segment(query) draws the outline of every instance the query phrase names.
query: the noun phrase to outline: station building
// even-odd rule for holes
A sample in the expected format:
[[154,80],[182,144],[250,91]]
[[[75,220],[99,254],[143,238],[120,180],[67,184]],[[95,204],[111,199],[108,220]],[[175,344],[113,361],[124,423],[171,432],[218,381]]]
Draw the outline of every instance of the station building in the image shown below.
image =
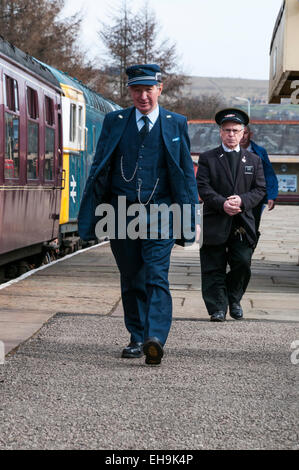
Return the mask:
[[[270,50],[269,92],[269,103],[280,103],[285,99],[290,99],[292,106],[299,108],[299,0],[283,0],[275,23],[271,41]],[[299,133],[297,130],[297,144],[295,139],[293,148],[291,153],[279,156],[272,155],[271,161],[278,176],[280,187],[280,195],[284,195],[290,190],[293,194],[293,201],[299,202]],[[284,137],[284,141],[290,137],[287,132]]]

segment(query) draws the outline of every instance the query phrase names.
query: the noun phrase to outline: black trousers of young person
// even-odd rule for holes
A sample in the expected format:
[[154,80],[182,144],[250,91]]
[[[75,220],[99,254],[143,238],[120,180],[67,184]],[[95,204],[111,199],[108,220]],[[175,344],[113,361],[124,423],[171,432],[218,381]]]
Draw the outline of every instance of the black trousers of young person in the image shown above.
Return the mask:
[[218,311],[222,311],[227,312],[227,308],[233,303],[239,304],[250,280],[251,272],[250,268],[253,249],[248,242],[245,235],[235,234],[233,230],[226,243],[218,245],[203,245],[200,250],[201,269],[202,281],[202,294],[209,316]]

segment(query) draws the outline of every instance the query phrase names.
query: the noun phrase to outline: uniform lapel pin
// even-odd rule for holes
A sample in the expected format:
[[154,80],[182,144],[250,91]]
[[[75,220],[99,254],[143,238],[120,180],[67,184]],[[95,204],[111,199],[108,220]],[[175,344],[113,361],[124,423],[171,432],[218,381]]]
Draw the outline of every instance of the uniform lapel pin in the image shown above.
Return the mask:
[[223,157],[223,155],[222,153],[219,157],[219,158]]
[[166,118],[171,118],[173,116],[169,115],[166,115]]
[[120,117],[118,118],[123,119],[123,116],[121,114],[117,116]]
[[242,162],[246,163],[246,157],[244,156],[243,155]]

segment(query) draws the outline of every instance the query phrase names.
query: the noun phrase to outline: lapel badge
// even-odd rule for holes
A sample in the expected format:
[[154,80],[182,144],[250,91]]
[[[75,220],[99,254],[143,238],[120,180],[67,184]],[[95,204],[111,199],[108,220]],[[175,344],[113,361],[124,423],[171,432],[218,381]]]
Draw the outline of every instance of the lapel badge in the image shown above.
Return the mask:
[[242,161],[244,163],[246,163],[246,158],[247,157],[243,156]]
[[166,115],[166,118],[171,118],[173,116],[169,115]]
[[223,154],[222,154],[218,157],[221,158],[223,157]]
[[121,119],[123,119],[123,116],[120,114],[117,116]]

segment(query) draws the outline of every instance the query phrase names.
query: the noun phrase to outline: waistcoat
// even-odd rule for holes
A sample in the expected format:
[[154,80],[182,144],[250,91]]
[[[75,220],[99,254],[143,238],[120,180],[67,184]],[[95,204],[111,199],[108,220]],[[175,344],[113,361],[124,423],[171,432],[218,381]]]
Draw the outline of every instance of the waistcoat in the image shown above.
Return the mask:
[[113,194],[126,196],[129,201],[146,204],[150,198],[150,202],[155,202],[159,200],[170,196],[166,158],[166,151],[161,132],[161,121],[159,116],[151,130],[142,142],[138,130],[135,116],[135,112],[132,112],[126,128],[114,153],[112,172],[112,183],[111,190]]

